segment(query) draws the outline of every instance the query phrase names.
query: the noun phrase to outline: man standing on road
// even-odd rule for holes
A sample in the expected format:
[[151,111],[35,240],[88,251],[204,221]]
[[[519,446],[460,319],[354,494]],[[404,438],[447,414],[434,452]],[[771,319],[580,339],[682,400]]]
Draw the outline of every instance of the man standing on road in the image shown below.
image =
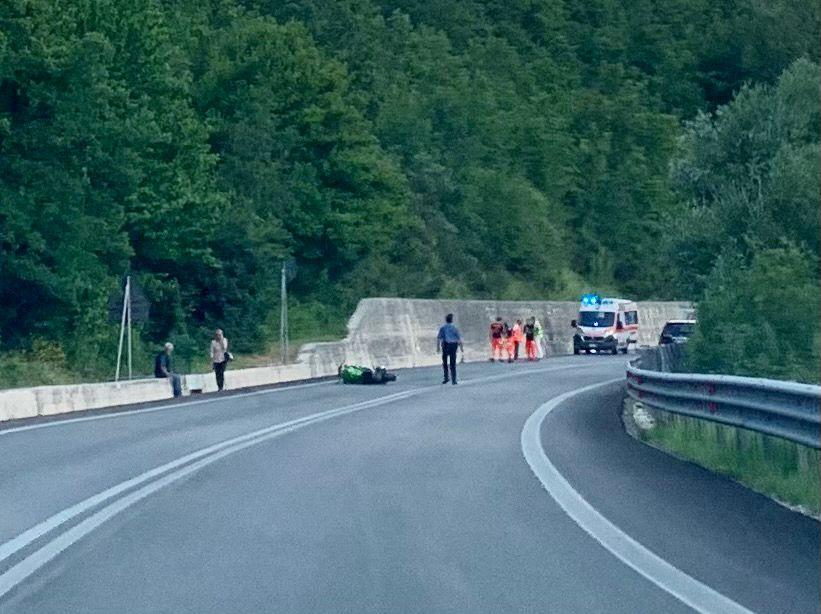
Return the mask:
[[210,345],[210,351],[209,353],[215,374],[218,391],[222,391],[224,387],[224,376],[229,357],[228,350],[228,340],[225,338],[221,329],[217,329]]
[[442,383],[445,384],[450,380],[453,385],[457,385],[456,366],[456,361],[457,349],[464,350],[460,333],[458,329],[453,323],[453,314],[447,314],[446,318],[446,322],[439,330],[437,338],[437,352],[441,350],[442,354],[443,368],[444,377]]
[[156,355],[155,362],[155,378],[167,378],[171,380],[173,396],[178,397],[182,395],[181,384],[181,377],[177,374],[173,373],[171,357],[174,347],[172,343],[166,342],[162,351]]

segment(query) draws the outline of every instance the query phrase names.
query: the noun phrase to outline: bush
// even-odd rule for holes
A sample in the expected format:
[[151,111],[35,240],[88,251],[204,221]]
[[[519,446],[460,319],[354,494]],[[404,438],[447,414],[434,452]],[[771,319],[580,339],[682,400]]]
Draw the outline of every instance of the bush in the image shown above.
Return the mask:
[[69,371],[61,360],[46,360],[35,352],[15,352],[11,353],[0,354],[0,389],[45,385],[75,383],[77,377]]
[[819,356],[819,321],[821,314],[819,309],[818,262],[809,252],[791,246],[760,251],[748,265],[739,257],[721,258],[708,278],[703,298],[698,307],[699,325],[687,349],[687,367],[694,371],[789,379],[818,384],[820,364]]

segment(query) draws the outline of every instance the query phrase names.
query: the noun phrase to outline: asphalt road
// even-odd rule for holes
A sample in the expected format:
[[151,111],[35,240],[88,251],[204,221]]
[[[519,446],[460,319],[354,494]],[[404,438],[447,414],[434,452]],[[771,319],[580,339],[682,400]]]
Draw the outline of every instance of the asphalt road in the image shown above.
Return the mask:
[[[523,456],[523,426],[531,414],[558,395],[623,376],[624,357],[584,356],[552,359],[535,365],[463,364],[460,386],[439,386],[439,369],[403,370],[397,383],[382,387],[356,387],[325,383],[207,399],[207,403],[179,404],[167,408],[97,415],[90,421],[27,424],[28,430],[0,430],[0,613],[133,612],[687,612],[692,610],[669,591],[667,579],[641,574],[590,534],[547,492]],[[789,511],[728,481],[639,444],[623,433],[618,418],[620,383],[573,395],[547,414],[537,433],[545,454],[570,487],[606,520],[686,577],[737,605],[758,612],[816,612],[819,606],[819,523]]]

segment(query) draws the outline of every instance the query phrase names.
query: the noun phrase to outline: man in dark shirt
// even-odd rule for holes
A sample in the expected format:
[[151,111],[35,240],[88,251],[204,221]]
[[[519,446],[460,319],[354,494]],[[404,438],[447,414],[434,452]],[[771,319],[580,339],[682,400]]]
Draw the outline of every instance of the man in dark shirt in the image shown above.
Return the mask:
[[441,349],[442,355],[444,378],[442,383],[445,384],[450,380],[454,386],[457,384],[456,370],[456,359],[457,349],[461,348],[463,353],[464,351],[461,336],[459,330],[453,323],[453,314],[447,314],[446,318],[446,322],[439,330],[437,338],[437,352]]
[[533,361],[537,360],[537,354],[535,338],[535,318],[530,318],[524,326],[523,331],[525,338],[526,351],[527,361]]
[[173,395],[177,397],[181,396],[181,379],[179,375],[173,373],[171,357],[174,347],[172,343],[166,343],[162,352],[158,353],[155,359],[155,378],[168,378],[171,380]]

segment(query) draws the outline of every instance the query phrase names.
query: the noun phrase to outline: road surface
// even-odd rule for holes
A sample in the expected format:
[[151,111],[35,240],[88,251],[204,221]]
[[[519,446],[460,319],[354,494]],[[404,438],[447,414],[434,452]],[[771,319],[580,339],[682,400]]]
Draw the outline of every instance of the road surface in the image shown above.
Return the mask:
[[[618,417],[622,383],[603,383],[624,377],[624,357],[583,356],[557,358],[534,364],[463,364],[460,386],[441,386],[439,369],[404,370],[395,385],[362,387],[323,383],[211,398],[125,412],[93,414],[87,420],[6,424],[0,432],[0,613],[453,612],[669,612],[714,611],[675,592],[679,581],[738,612],[817,612],[819,600],[819,525],[725,479],[641,445],[623,433]],[[524,456],[541,450],[556,475],[546,478]],[[588,506],[573,512],[560,492]],[[623,536],[610,544],[602,532]],[[637,572],[636,557],[649,562]],[[581,389],[557,403],[550,400]]]

